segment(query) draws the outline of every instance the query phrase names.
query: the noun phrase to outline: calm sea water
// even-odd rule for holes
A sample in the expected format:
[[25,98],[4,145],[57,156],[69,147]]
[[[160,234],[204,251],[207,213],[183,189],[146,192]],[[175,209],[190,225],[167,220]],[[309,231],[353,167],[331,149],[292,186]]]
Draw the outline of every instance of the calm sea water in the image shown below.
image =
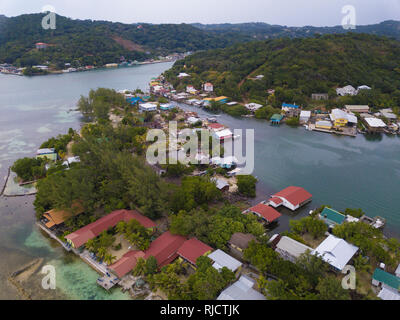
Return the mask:
[[[232,128],[255,129],[255,174],[259,180],[259,195],[255,201],[263,200],[273,193],[290,185],[303,186],[314,195],[314,201],[294,218],[302,217],[311,209],[323,204],[328,204],[339,210],[349,207],[362,207],[370,216],[381,215],[388,220],[387,230],[391,233],[400,233],[400,138],[382,135],[377,138],[359,136],[355,138],[343,137],[307,131],[303,128],[271,127],[267,122],[253,119],[238,119],[222,114],[218,121]],[[146,89],[150,79],[172,66],[171,62],[137,67],[128,69],[108,70],[31,78],[0,75],[0,187],[9,167],[18,157],[32,156],[42,141],[52,136],[66,132],[69,128],[80,129],[80,115],[70,110],[75,108],[79,95],[86,95],[91,88],[104,87],[118,89]],[[36,280],[34,298],[43,299],[61,298],[70,299],[125,299],[129,297],[116,290],[109,294],[95,284],[97,275],[92,269],[75,257],[67,254],[55,243],[39,231],[34,225],[33,197],[0,199],[0,299],[12,299],[17,296],[15,290],[6,281],[7,275],[34,258],[43,257],[47,262],[57,266],[57,293],[43,291]],[[285,211],[286,219],[282,219],[277,231],[287,229],[288,219],[294,217]],[[205,111],[185,105],[185,109],[198,111],[201,116],[210,116]]]

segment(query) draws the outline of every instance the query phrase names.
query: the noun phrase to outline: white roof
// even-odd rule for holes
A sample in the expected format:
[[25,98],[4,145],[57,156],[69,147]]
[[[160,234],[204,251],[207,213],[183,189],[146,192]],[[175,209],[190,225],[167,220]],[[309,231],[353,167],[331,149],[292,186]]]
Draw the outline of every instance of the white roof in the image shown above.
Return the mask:
[[362,110],[369,111],[369,106],[367,105],[345,105],[345,108],[349,111],[358,110]]
[[343,269],[356,253],[359,248],[349,243],[342,239],[336,237],[331,235],[323,241],[312,253],[312,254],[320,256],[321,258],[332,266],[339,270],[343,270]]
[[45,148],[43,149],[38,149],[37,152],[38,155],[45,154],[50,154],[55,153],[55,149],[53,148]]
[[226,104],[230,106],[238,104],[237,102],[230,102]]
[[194,117],[190,117],[186,120],[190,123],[196,123],[202,120],[199,118]]
[[358,120],[356,116],[352,114],[347,114],[348,122],[357,124],[358,122]]
[[365,118],[365,120],[371,128],[372,127],[381,128],[385,128],[386,126],[386,125],[381,119],[375,118]]
[[299,257],[308,250],[311,252],[313,249],[289,237],[285,236],[284,235],[276,246],[278,248],[283,251],[287,252],[291,255],[297,258]]
[[212,164],[220,165],[221,164],[235,164],[239,162],[235,156],[228,156],[223,158],[219,157],[215,157],[211,159]]
[[393,301],[396,300],[400,300],[400,292],[388,287],[384,285],[378,296],[380,298],[383,300],[389,300]]
[[226,267],[229,269],[234,272],[240,267],[242,266],[242,263],[224,252],[219,249],[207,256],[213,261],[214,261],[213,267],[218,270],[223,269],[221,268]]
[[138,105],[141,107],[139,108],[146,109],[152,109],[157,108],[157,105],[152,103],[146,103]]
[[300,117],[311,117],[311,111],[302,110],[300,114]]
[[69,164],[73,163],[77,163],[81,161],[80,160],[79,156],[74,156],[76,157],[69,157],[67,160]]
[[262,108],[260,107],[264,107],[262,105],[255,103],[248,103],[250,104],[246,104],[245,106],[247,109],[251,109],[256,110]]
[[180,77],[186,77],[191,76],[189,74],[185,73],[181,73],[177,76]]
[[254,284],[255,282],[251,279],[246,276],[242,276],[239,280],[229,287],[224,290],[219,296],[216,300],[266,300],[265,296],[253,289]]
[[370,90],[372,89],[368,86],[366,85],[362,85],[357,88],[359,90]]
[[330,115],[331,120],[334,121],[337,119],[347,119],[347,113],[342,110],[338,109],[333,109]]
[[230,136],[234,135],[233,134],[231,130],[229,129],[223,129],[225,130],[217,131],[213,133],[219,138]]
[[388,119],[397,119],[397,117],[394,113],[381,111],[382,116],[383,116]]
[[330,121],[324,120],[319,120],[321,121],[317,121],[316,124],[316,125],[323,126],[330,126],[331,128],[332,124]]

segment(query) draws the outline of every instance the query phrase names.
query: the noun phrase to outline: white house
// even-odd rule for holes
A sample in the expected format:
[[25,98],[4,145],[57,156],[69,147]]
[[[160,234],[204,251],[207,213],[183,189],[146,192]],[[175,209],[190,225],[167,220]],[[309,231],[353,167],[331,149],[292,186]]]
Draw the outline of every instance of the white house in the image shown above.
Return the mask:
[[343,269],[353,257],[359,249],[358,247],[351,244],[342,239],[336,237],[331,235],[325,239],[316,249],[312,251],[312,254],[320,257],[326,262],[330,264],[335,270],[342,271]]
[[197,90],[191,85],[190,85],[186,87],[186,92],[192,94],[196,94],[197,92]]
[[349,85],[342,88],[338,88],[336,89],[337,95],[343,96],[347,95],[351,95],[352,96],[357,95],[357,91],[353,86]]
[[253,112],[263,107],[262,105],[255,103],[248,103],[250,104],[246,104],[245,107],[249,110]]
[[203,91],[208,92],[213,92],[213,84],[208,82],[209,83],[205,83],[203,86]]
[[226,140],[233,138],[233,134],[231,130],[229,129],[225,129],[223,130],[217,131],[213,131],[212,134],[216,139],[221,141]]
[[308,123],[308,122],[310,119],[311,115],[311,111],[302,110],[300,114],[300,122],[304,123]]
[[150,112],[157,111],[157,105],[152,103],[146,103],[142,104],[139,104],[139,110],[143,112]]
[[358,87],[357,90],[357,94],[362,90],[370,90],[372,89],[368,86],[366,85],[362,85]]
[[178,76],[178,78],[190,77],[190,75],[186,73],[180,73]]
[[218,270],[223,269],[221,268],[225,267],[229,269],[233,272],[235,272],[242,266],[241,262],[222,251],[222,250],[219,249],[207,256],[213,261],[213,267]]
[[312,195],[304,189],[300,187],[291,186],[279,192],[272,196],[268,204],[274,208],[276,208],[282,205],[290,210],[294,211],[298,209],[312,200]]
[[192,125],[197,123],[202,121],[201,120],[200,118],[193,117],[189,117],[187,120],[188,123]]

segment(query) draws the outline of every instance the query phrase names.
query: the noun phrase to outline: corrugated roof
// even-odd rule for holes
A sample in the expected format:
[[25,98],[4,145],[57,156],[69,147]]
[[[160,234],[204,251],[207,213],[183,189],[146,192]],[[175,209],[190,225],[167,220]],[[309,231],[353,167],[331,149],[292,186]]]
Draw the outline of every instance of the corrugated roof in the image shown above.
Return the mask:
[[216,300],[266,300],[266,297],[257,291],[253,289],[254,284],[255,282],[251,279],[245,276],[241,276],[239,280],[229,287],[224,290],[219,296]]
[[128,273],[133,270],[137,263],[137,260],[144,257],[145,253],[141,251],[129,251],[119,260],[115,263],[109,266],[109,269],[113,271],[119,278],[121,278]]
[[298,258],[308,250],[311,252],[313,249],[289,237],[285,236],[283,236],[276,246],[279,249],[288,253],[294,257]]
[[245,249],[248,247],[249,242],[256,240],[256,237],[251,234],[239,233],[234,233],[231,238],[229,242],[230,243],[240,248]]
[[279,197],[285,199],[289,202],[295,206],[299,205],[312,198],[312,195],[303,188],[299,187],[291,186],[279,192],[272,196],[273,197]]
[[214,249],[209,246],[195,238],[192,238],[192,239],[185,241],[182,246],[178,249],[178,255],[187,260],[194,265],[196,265],[196,262],[199,257],[203,256],[207,253],[212,251]]
[[281,215],[279,212],[270,206],[269,206],[262,203],[250,208],[249,211],[256,213],[263,217],[263,218],[269,222],[272,222],[278,219]]
[[378,281],[394,289],[399,290],[400,290],[400,278],[383,270],[379,268],[377,268],[374,273],[372,277],[373,279]]
[[178,235],[172,235],[168,230],[151,243],[150,247],[145,253],[145,259],[147,259],[151,256],[155,257],[160,268],[170,263],[178,257],[177,251],[183,244],[187,240],[185,237]]
[[102,232],[108,229],[108,228],[116,226],[120,221],[128,222],[133,219],[137,220],[141,224],[146,228],[152,228],[156,226],[154,222],[148,218],[143,216],[139,212],[132,210],[131,211],[125,210],[119,210],[113,212],[106,216],[66,236],[65,238],[69,240],[74,244],[75,248],[78,248],[85,244],[87,241],[98,236]]
[[395,290],[391,288],[384,286],[378,295],[378,297],[382,299],[382,300],[386,300],[393,301],[400,300],[400,294],[398,290]]
[[221,250],[219,249],[212,253],[208,256],[213,262],[214,260],[214,268],[218,269],[218,270],[222,268],[222,267],[226,267],[232,271],[235,272],[242,264],[241,262],[230,256]]
[[336,237],[331,235],[323,241],[312,253],[312,254],[320,256],[321,258],[332,266],[339,270],[343,270],[343,269],[356,253],[359,248],[349,243],[342,239]]

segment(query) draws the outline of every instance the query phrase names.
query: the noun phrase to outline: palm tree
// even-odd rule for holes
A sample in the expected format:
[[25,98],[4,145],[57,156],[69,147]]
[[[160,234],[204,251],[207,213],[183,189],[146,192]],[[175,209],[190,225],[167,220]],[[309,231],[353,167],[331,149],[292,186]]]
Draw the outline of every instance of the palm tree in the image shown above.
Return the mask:
[[118,223],[116,227],[116,232],[120,234],[124,234],[126,230],[126,223],[123,221],[122,221]]
[[93,240],[95,239],[91,239],[87,241],[86,245],[85,245],[88,250],[93,252],[94,250],[95,252],[96,242]]
[[106,253],[104,257],[104,261],[107,265],[111,265],[116,259],[116,257],[109,253],[108,253],[107,254]]
[[143,258],[139,258],[137,261],[136,265],[133,270],[132,272],[134,276],[141,276],[145,274],[146,268],[146,262]]
[[106,257],[107,252],[106,248],[102,247],[98,249],[97,254],[99,258],[104,259],[105,255]]

